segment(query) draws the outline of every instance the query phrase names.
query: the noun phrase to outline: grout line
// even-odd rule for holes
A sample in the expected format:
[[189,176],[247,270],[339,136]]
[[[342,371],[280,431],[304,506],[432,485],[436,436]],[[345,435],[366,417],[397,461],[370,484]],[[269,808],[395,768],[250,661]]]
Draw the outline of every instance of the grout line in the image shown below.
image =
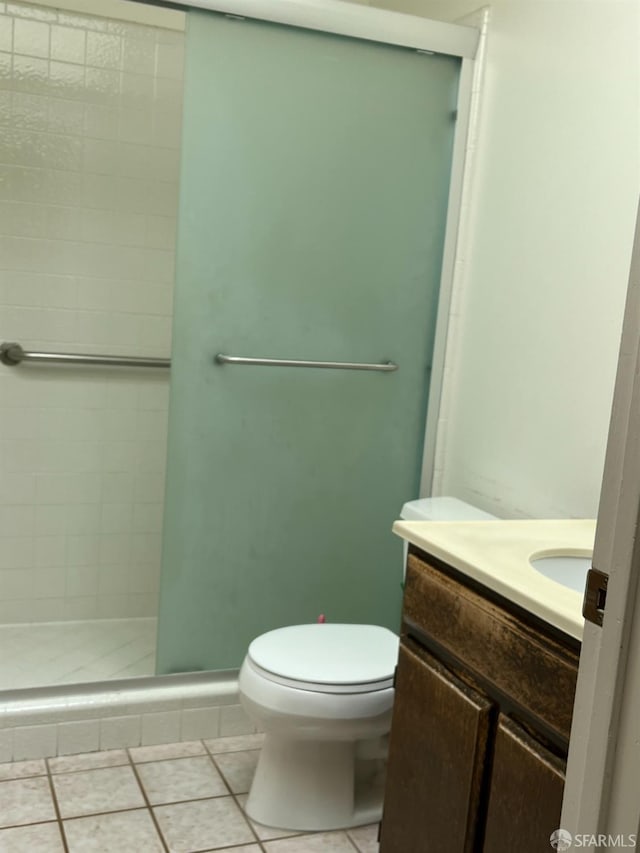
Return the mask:
[[[246,846],[246,842],[229,846],[210,848],[210,847],[193,851],[189,851],[189,853],[230,853]],[[265,849],[259,841],[257,847],[258,846],[259,850],[264,851]],[[254,842],[247,842],[253,846]]]
[[57,817],[57,821],[65,853],[69,853],[69,849],[64,828],[64,826],[52,776],[49,765],[49,759],[45,757],[45,764],[47,773],[47,777],[53,802],[55,812]]
[[353,840],[349,834],[348,830],[345,830],[344,833],[348,840],[356,851],[358,852],[356,853],[361,853],[360,849],[357,845],[355,841]]
[[[87,169],[83,167],[66,169],[58,167],[40,166],[34,166],[29,163],[5,163],[0,162],[4,169],[44,173],[60,173],[64,175],[72,174],[84,177],[103,177],[115,179],[122,179],[129,183],[136,181],[140,183],[156,183],[178,187],[180,181],[178,176],[170,179],[162,178],[141,178],[123,173],[99,172]],[[17,199],[3,199],[3,201],[24,204],[48,205],[82,210],[86,207],[93,209],[104,209],[122,212],[118,207],[97,208],[87,205],[72,205],[46,201],[24,201]],[[147,211],[130,210],[125,212],[145,215],[162,216],[170,219],[172,215]],[[136,144],[121,142],[117,140],[109,140],[99,139],[99,141],[113,142],[117,144]],[[147,143],[143,147],[155,149],[155,145]],[[41,131],[45,135],[51,135],[46,131]],[[164,150],[181,151],[173,148]],[[85,139],[84,135],[78,138]]]
[[239,810],[243,818],[254,838],[256,842],[260,845],[260,849],[263,849],[259,838],[250,820],[237,800],[236,793],[232,791],[230,786],[224,774],[212,755],[208,752],[209,759],[218,773],[219,774],[233,799],[234,803]]
[[[188,755],[180,755],[172,757],[154,758],[151,759],[137,760],[131,755],[131,762],[137,766],[151,764],[165,763],[171,761],[176,761],[199,758],[207,758],[208,756],[205,750],[205,752]],[[130,747],[127,749],[140,748],[142,747]]]
[[[259,751],[262,747],[262,743],[257,746],[248,746],[246,745],[233,749],[222,750],[216,753],[207,746],[206,740],[217,740],[224,739],[224,735],[223,737],[203,739],[204,747],[207,753],[212,757],[219,755],[233,754],[238,752],[253,751]],[[246,737],[241,735],[237,736],[231,735],[230,737]]]
[[141,791],[153,824],[160,839],[161,844],[166,853],[171,853],[168,844],[165,839],[150,802],[143,784],[138,774],[136,766],[130,754],[129,748],[127,747],[126,752],[129,758],[130,764],[137,782]]
[[[50,759],[45,759],[50,776],[71,775],[76,773],[87,772],[97,770],[114,769],[118,767],[131,766],[133,763],[129,755],[127,748],[123,747],[110,750],[97,750],[94,752],[125,752],[126,760],[118,764],[108,764],[103,766],[93,767],[87,767],[69,770],[55,771],[50,769],[49,764]],[[75,757],[73,754],[62,756],[56,756],[53,758],[67,758],[71,759]],[[76,755],[90,755],[94,753],[79,753]]]
[[0,833],[6,829],[18,829],[26,827],[35,826],[53,823],[60,824],[61,821],[57,820],[55,817],[44,820],[31,821],[30,823],[13,824],[4,825],[0,827]]
[[[257,838],[261,844],[268,842],[286,840],[306,835],[311,835],[316,834],[316,831],[294,830],[281,830],[289,833],[285,835],[279,835],[265,839]],[[238,806],[245,816],[250,823],[251,819],[246,813],[243,805],[239,801],[239,797],[249,795],[246,793],[244,794],[233,794],[234,798]],[[278,827],[266,827],[270,829],[278,830]]]

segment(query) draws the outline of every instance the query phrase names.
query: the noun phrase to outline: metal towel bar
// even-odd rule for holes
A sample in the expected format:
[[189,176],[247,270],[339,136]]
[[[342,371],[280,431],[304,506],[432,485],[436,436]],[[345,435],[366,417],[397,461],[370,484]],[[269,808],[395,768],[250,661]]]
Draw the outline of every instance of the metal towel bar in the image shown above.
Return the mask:
[[[5,342],[0,345],[0,362],[7,366],[16,366],[24,362],[46,364],[81,365],[95,366],[170,368],[171,359],[139,357],[81,354],[25,351],[19,343]],[[391,372],[398,369],[398,365],[390,361],[379,363],[341,362],[260,358],[232,356],[219,353],[214,357],[217,364],[293,367]]]
[[24,362],[47,364],[57,364],[146,368],[171,368],[171,359],[121,356],[41,352],[29,352],[24,350],[20,344],[12,342],[0,343],[0,362],[7,366],[16,366]]
[[219,353],[215,356],[215,361],[220,365],[230,364],[235,365],[249,365],[283,367],[294,367],[373,371],[390,372],[398,369],[398,365],[394,362],[372,363],[344,362],[299,360],[260,358],[232,356]]

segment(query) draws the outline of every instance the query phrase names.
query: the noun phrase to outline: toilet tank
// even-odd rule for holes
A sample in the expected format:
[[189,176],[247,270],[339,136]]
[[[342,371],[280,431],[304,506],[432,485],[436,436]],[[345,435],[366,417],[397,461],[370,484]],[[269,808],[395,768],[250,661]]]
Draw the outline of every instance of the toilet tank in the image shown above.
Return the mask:
[[[453,497],[442,496],[419,499],[405,503],[400,513],[401,519],[409,521],[483,521],[496,520],[497,517],[465,502]],[[406,572],[408,545],[406,539],[403,543],[403,580]]]

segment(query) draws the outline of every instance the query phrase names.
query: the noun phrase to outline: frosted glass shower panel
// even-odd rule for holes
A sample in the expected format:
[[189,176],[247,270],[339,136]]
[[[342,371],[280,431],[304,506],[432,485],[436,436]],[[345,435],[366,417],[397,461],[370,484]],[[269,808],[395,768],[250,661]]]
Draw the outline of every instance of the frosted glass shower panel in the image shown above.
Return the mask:
[[[443,244],[459,69],[458,59],[203,12],[189,13],[182,164],[159,649],[159,672],[237,667],[254,636],[281,625],[314,621],[321,612],[331,621],[366,622],[398,629],[402,547],[390,530],[403,502],[417,495]],[[311,368],[217,365],[213,359],[220,352],[237,356],[359,362],[395,361],[400,370],[384,373]]]

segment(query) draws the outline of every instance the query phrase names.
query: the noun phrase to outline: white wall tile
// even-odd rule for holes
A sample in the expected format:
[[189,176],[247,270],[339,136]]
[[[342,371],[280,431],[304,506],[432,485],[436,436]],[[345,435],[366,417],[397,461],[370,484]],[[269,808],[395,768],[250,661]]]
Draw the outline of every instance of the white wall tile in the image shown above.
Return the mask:
[[14,22],[13,41],[13,49],[15,53],[24,54],[30,56],[47,58],[49,54],[50,26],[45,23],[21,19],[17,18]]
[[35,475],[31,474],[13,474],[4,472],[0,478],[0,501],[5,504],[31,504],[35,502],[37,489],[37,481]]
[[102,495],[104,503],[133,500],[134,492],[134,478],[132,472],[112,472],[103,474],[102,483],[103,488]]
[[18,727],[13,729],[13,760],[38,759],[57,755],[57,731],[55,725],[42,725],[38,726]]
[[129,588],[129,578],[130,570],[128,565],[116,564],[106,564],[100,566],[98,576],[99,592],[102,599],[106,600],[112,596],[125,596]]
[[59,566],[32,569],[32,586],[31,595],[36,598],[52,600],[60,597],[61,591],[65,590],[66,568]]
[[77,566],[96,565],[99,559],[100,549],[100,538],[96,531],[96,534],[74,535],[67,536],[68,549],[67,554],[66,564],[70,566]]
[[[3,598],[8,601],[15,599],[23,599],[29,597],[32,592],[32,569],[26,567],[14,568],[0,568],[0,584],[3,591]],[[12,558],[8,558],[5,563],[10,563]],[[4,558],[0,565],[5,564]]]
[[35,508],[30,505],[0,505],[0,536],[31,536],[35,530]]
[[122,66],[124,71],[148,75],[152,77],[156,71],[155,64],[155,43],[149,39],[143,40],[137,39],[125,38],[123,44],[123,51]]
[[[51,88],[53,93],[58,97],[74,99],[79,98],[83,98],[85,93],[85,79],[84,66],[75,64],[51,60],[49,67],[48,83]],[[39,91],[43,91],[45,87],[40,87]]]
[[215,738],[219,736],[220,728],[220,708],[216,707],[203,708],[185,709],[182,712],[181,727],[181,740],[185,741],[196,740],[207,738]]
[[53,25],[51,28],[51,50],[50,54],[52,59],[68,62],[84,64],[85,60],[86,34],[84,30],[61,26]]
[[174,44],[165,44],[161,43],[157,45],[157,64],[156,69],[158,76],[178,79],[182,78],[184,62],[184,44],[181,42]]
[[35,560],[35,543],[32,537],[22,537],[8,536],[3,539],[3,546],[0,552],[0,568],[5,569],[19,569],[33,567]]
[[4,15],[0,20],[0,50],[10,52],[12,49],[13,25],[13,19]]
[[[7,336],[39,349],[162,355],[170,353],[182,85],[183,33],[24,4],[0,2],[0,257],[0,304]],[[10,410],[11,416],[0,419],[0,621],[40,620],[151,615],[157,600],[168,403],[168,377],[52,371],[36,374],[18,371],[0,375],[0,410]]]
[[97,566],[93,565],[87,566],[67,566],[65,573],[65,593],[68,598],[77,598],[97,596],[99,588],[99,571]]
[[[92,619],[99,616],[98,607],[98,598],[95,596],[75,596],[68,595],[60,601],[60,610],[54,615],[53,619],[74,620]],[[48,611],[46,616],[42,616],[38,619],[33,618],[33,621],[41,621],[48,617]]]
[[94,32],[88,32],[86,44],[86,64],[100,68],[119,69],[120,65],[122,50],[122,39],[116,35]]
[[127,533],[132,530],[133,514],[133,503],[104,503],[102,507],[102,512],[101,533]]
[[58,748],[57,754],[62,755],[82,753],[95,751],[99,750],[100,734],[100,722],[96,720],[88,720],[84,721],[75,721],[57,724]]
[[142,715],[142,737],[141,744],[145,746],[157,744],[174,742],[180,740],[181,715],[181,711],[168,711]]
[[255,727],[240,704],[220,707],[220,736],[229,736],[249,734],[255,731]]
[[58,566],[65,565],[67,561],[67,538],[64,536],[55,535],[51,536],[38,536],[35,540],[36,553],[35,558],[35,564],[39,567]]
[[13,733],[12,729],[0,729],[0,763],[3,763],[11,761],[13,757]]
[[132,525],[132,531],[136,533],[160,533],[162,529],[163,513],[164,508],[162,503],[150,503],[140,504],[134,506]]
[[141,720],[140,716],[134,715],[123,716],[104,719],[100,720],[100,749],[103,750],[139,746],[141,742]]
[[117,108],[96,104],[88,103],[84,105],[84,132],[87,137],[94,137],[106,139],[115,139],[118,135],[118,129],[119,123],[122,119],[123,110],[118,110]]

